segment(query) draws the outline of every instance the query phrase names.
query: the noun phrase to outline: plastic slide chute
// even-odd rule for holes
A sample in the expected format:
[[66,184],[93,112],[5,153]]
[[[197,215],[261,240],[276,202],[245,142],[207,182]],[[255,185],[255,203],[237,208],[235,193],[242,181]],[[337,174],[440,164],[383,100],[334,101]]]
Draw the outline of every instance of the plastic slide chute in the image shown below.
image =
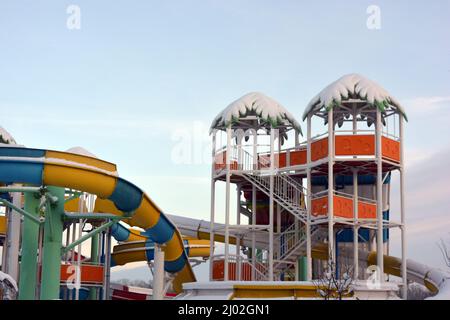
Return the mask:
[[[112,254],[112,266],[123,265],[133,262],[145,261],[149,262],[154,259],[154,242],[146,236],[140,234],[140,231],[131,229],[119,223],[115,223],[111,228],[112,235],[116,240],[120,242],[119,244],[114,246]],[[202,240],[183,237],[184,249],[189,258],[198,257],[209,257],[210,244],[208,240]]]
[[[450,299],[450,273],[436,268],[425,265],[409,259],[407,259],[407,276],[409,280],[423,285],[435,295],[429,299]],[[168,215],[177,226],[182,233],[194,237],[201,239],[209,239],[209,234],[210,222],[204,220]],[[387,274],[401,277],[401,259],[392,256],[384,255],[384,269]],[[319,260],[328,260],[328,246],[324,243],[315,243],[312,248],[312,258]],[[376,265],[376,252],[370,252],[359,250],[358,254],[360,263],[364,263],[368,265]],[[215,236],[215,241],[220,242],[224,241],[223,229],[224,224],[215,223],[213,227],[216,231]],[[262,236],[255,241],[256,249],[267,249],[268,245],[268,237]],[[242,241],[244,245],[251,246],[251,237],[247,235],[243,235]],[[353,256],[353,249],[341,249],[341,252],[349,256]]]
[[184,249],[183,239],[177,228],[142,190],[133,184],[122,178],[118,177],[116,165],[93,157],[65,152],[19,147],[1,146],[0,151],[0,183],[10,184],[19,183],[28,185],[66,187],[96,195],[100,198],[110,200],[118,210],[120,216],[128,217],[127,223],[132,226],[136,226],[145,230],[143,234],[153,241],[159,244],[165,244],[165,271],[172,273],[176,273],[178,281],[173,283],[174,292],[182,292],[182,282],[192,282],[196,280]]

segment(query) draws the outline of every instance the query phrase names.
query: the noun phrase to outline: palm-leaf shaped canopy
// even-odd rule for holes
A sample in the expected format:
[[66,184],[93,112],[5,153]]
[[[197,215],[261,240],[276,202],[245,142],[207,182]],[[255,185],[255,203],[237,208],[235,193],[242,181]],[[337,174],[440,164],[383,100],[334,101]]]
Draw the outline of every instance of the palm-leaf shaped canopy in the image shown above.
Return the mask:
[[278,129],[281,137],[286,137],[286,132],[294,128],[301,135],[301,129],[300,125],[294,117],[279,103],[273,99],[259,92],[252,92],[245,95],[228,105],[223,111],[219,113],[213,121],[211,127],[211,132],[214,130],[225,130],[230,126],[235,129],[265,129],[268,131],[272,128]]
[[0,127],[0,143],[7,144],[13,144],[13,145],[17,144],[15,140],[9,132],[7,131],[2,127]]
[[[397,112],[403,116],[407,120],[406,114],[400,103],[382,87],[376,83],[358,74],[349,74],[342,77],[329,85],[316,95],[308,104],[303,114],[303,120],[305,120],[309,114],[322,110],[326,113],[331,110],[340,108],[347,102],[358,100],[366,103],[371,109],[378,108],[384,114],[390,110]],[[373,117],[368,116],[368,112],[361,112],[361,119],[367,119],[369,126],[373,123]]]

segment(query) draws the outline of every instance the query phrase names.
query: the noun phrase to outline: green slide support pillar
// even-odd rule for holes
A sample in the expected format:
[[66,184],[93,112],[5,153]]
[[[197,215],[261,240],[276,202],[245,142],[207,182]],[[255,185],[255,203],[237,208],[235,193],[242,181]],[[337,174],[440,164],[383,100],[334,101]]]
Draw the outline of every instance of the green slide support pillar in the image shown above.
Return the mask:
[[[99,234],[95,234],[91,239],[91,262],[95,264],[96,263],[98,263],[98,258],[99,238]],[[97,298],[97,292],[98,292],[97,288],[93,287],[91,287],[89,293],[89,299],[92,300],[96,300]]]
[[304,256],[303,256],[299,258],[297,264],[298,262],[298,270],[299,274],[298,275],[299,281],[306,281],[307,279],[307,258]]
[[48,187],[48,190],[52,196],[57,197],[58,201],[54,204],[47,206],[45,219],[43,252],[42,265],[42,272],[41,291],[40,298],[43,300],[59,299],[60,285],[61,254],[63,225],[64,209],[65,189],[56,187]]
[[[23,226],[22,249],[20,268],[19,291],[19,300],[33,300],[36,298],[37,272],[37,258],[39,235],[39,224],[24,216]],[[23,195],[25,200],[24,207],[25,211],[38,218],[39,216],[39,207],[40,201],[37,193],[27,192]]]

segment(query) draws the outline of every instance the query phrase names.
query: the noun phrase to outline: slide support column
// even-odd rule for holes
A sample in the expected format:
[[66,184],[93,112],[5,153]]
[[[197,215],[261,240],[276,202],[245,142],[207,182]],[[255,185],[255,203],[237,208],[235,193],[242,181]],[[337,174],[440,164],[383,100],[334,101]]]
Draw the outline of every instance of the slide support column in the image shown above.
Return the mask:
[[[99,251],[99,235],[98,233],[94,235],[93,235],[91,239],[91,262],[95,264],[97,264],[99,260],[98,249]],[[91,287],[89,293],[89,299],[92,300],[97,300],[97,288],[93,287]]]
[[153,300],[163,300],[164,296],[164,274],[165,276],[164,268],[164,252],[159,244],[155,243],[154,248],[154,265],[153,288]]
[[377,108],[376,119],[376,150],[377,172],[376,188],[377,210],[377,234],[376,238],[377,252],[377,264],[379,275],[379,279],[380,283],[384,283],[384,263],[383,236],[383,194],[382,190],[383,186],[382,159],[382,131],[381,112]]
[[48,190],[52,196],[56,197],[57,201],[53,204],[47,203],[44,230],[44,239],[42,269],[42,276],[40,296],[41,300],[46,300],[59,299],[60,283],[61,253],[63,225],[65,188],[55,187],[48,187]]
[[[37,257],[40,225],[24,215],[23,227],[22,248],[22,256],[20,266],[19,293],[19,300],[33,300],[36,298],[37,270]],[[24,210],[39,219],[39,205],[40,201],[38,196],[36,193],[26,192],[24,194],[25,201],[24,206]]]

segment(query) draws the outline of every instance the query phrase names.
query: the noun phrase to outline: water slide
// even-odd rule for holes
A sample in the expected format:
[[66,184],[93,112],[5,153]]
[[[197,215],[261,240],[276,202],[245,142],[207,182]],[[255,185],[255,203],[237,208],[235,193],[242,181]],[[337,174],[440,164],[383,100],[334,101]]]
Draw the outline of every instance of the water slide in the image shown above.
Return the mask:
[[128,224],[145,230],[142,234],[152,241],[164,245],[166,271],[177,275],[173,283],[173,290],[178,293],[182,291],[182,283],[196,281],[195,277],[184,248],[183,238],[175,225],[156,205],[143,191],[133,184],[122,178],[118,177],[116,166],[112,163],[91,157],[72,153],[3,145],[0,149],[0,183],[9,184],[17,183],[38,186],[45,185],[70,188],[97,195],[98,198],[110,200],[118,210],[119,215],[125,217]]
[[[446,300],[450,299],[450,273],[439,269],[422,264],[410,259],[406,259],[407,269],[407,280],[415,282],[424,285],[433,295],[434,293],[433,299],[442,299]],[[401,268],[402,260],[396,257],[384,255],[384,272],[390,275],[401,277]],[[368,265],[377,265],[377,253],[359,250],[358,255],[360,263],[365,263]],[[328,259],[328,248],[327,244],[322,243],[315,246],[312,250],[312,258],[324,260]],[[353,256],[353,249],[341,249],[341,252],[349,256]]]
[[[131,229],[119,223],[115,223],[111,228],[112,236],[121,243],[114,246],[111,258],[111,266],[124,265],[131,262],[150,261],[154,260],[154,242],[146,236],[141,235],[140,231]],[[189,258],[200,257],[209,257],[209,253],[210,245],[209,240],[202,240],[183,237],[184,248]]]
[[[436,268],[430,267],[407,258],[407,276],[408,280],[422,284],[435,295],[431,299],[450,299],[450,273]],[[200,239],[209,239],[209,234],[210,224],[208,221],[170,215],[169,216],[183,234]],[[387,274],[401,277],[401,259],[386,255],[384,257],[384,269]],[[326,244],[323,243],[315,245],[312,249],[312,256],[314,259],[325,260],[328,258],[328,248]],[[370,252],[359,250],[359,261],[368,265],[376,265],[376,252]],[[215,241],[224,242],[224,224],[214,223],[215,237]],[[267,249],[268,245],[267,237],[261,236],[257,238],[255,247],[259,249]],[[251,246],[251,236],[243,233],[242,244],[246,246]],[[352,257],[353,253],[352,249],[347,254]],[[230,243],[235,243],[235,239],[231,239]]]

